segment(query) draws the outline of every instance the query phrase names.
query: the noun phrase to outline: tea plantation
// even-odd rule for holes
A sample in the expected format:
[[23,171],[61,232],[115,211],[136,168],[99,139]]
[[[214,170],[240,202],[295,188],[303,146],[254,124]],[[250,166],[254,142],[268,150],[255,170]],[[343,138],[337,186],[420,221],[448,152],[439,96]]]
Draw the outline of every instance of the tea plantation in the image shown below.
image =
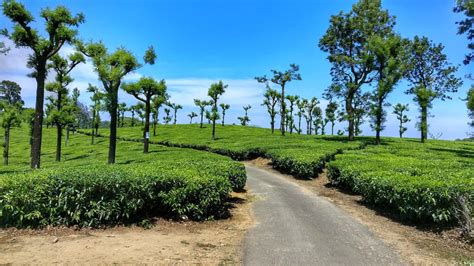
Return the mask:
[[34,227],[48,225],[74,225],[95,227],[108,224],[140,222],[156,215],[181,218],[185,216],[191,219],[200,220],[216,218],[227,214],[227,201],[232,190],[241,190],[245,184],[246,177],[243,165],[223,156],[195,150],[164,147],[159,145],[152,145],[149,154],[142,154],[142,144],[133,142],[118,142],[117,165],[107,165],[107,139],[97,137],[96,144],[92,145],[90,139],[83,135],[71,133],[68,145],[63,147],[63,162],[55,162],[55,129],[45,129],[43,135],[42,170],[29,171],[29,136],[27,130],[15,128],[11,135],[10,166],[0,166],[0,226]]

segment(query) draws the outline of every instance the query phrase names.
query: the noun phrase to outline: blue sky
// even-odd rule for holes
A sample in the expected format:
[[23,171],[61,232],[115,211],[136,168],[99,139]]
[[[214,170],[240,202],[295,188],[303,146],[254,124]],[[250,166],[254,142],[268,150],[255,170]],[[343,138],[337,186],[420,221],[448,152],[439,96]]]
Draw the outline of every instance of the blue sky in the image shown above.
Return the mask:
[[[253,106],[250,112],[251,125],[268,126],[265,110],[261,105],[263,88],[252,79],[256,76],[268,74],[270,69],[286,69],[290,63],[299,63],[303,80],[292,82],[288,88],[288,93],[308,97],[321,97],[324,90],[331,82],[330,65],[326,59],[327,55],[319,50],[317,43],[328,27],[330,16],[342,10],[347,12],[355,1],[341,0],[304,0],[300,1],[278,0],[226,0],[108,1],[69,1],[66,5],[74,12],[84,12],[87,21],[80,27],[80,37],[85,40],[102,40],[111,50],[123,45],[140,58],[149,45],[154,45],[159,58],[154,66],[146,66],[129,76],[126,80],[133,80],[144,75],[167,80],[172,101],[183,104],[185,108],[178,113],[178,121],[184,123],[188,121],[186,114],[197,109],[192,106],[192,98],[204,98],[209,84],[221,79],[230,85],[228,91],[222,100],[231,104],[228,122],[237,123],[236,117],[242,115],[242,106],[248,104]],[[446,46],[445,51],[451,63],[460,65],[459,78],[474,72],[474,65],[462,66],[462,59],[467,50],[467,41],[465,37],[456,35],[456,22],[461,16],[452,12],[455,0],[385,0],[382,5],[397,17],[396,31],[405,37],[423,35]],[[429,121],[431,132],[435,135],[441,134],[444,139],[464,138],[470,130],[467,125],[468,120],[465,104],[459,98],[464,97],[472,82],[464,78],[464,85],[451,101],[434,103]],[[34,81],[24,76],[27,71],[24,60],[29,50],[15,49],[7,57],[0,57],[0,79],[8,79],[16,81],[24,87],[23,95],[28,106],[34,106]],[[409,103],[411,108],[409,115],[412,120],[408,126],[407,136],[419,137],[415,125],[418,115],[417,108],[410,96],[403,93],[409,85],[401,82],[387,100],[392,103]],[[98,83],[90,64],[79,67],[72,75],[77,80],[73,85],[84,91],[88,82]],[[39,12],[41,7],[58,5],[65,1],[23,1],[40,23]],[[397,136],[397,124],[394,117],[390,115],[384,135]],[[136,103],[133,98],[122,93],[120,99],[130,104]],[[367,123],[363,127],[365,135],[374,135]],[[10,23],[0,15],[0,25],[9,27]],[[89,96],[85,92],[81,96],[81,102],[89,103]],[[66,47],[62,53],[69,53],[72,48]]]

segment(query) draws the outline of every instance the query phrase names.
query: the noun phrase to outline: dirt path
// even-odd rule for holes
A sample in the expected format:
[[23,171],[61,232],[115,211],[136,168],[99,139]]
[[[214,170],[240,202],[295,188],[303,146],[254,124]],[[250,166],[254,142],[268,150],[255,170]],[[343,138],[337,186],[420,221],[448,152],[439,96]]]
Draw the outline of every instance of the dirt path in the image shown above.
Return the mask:
[[247,180],[250,191],[257,198],[254,203],[253,212],[257,225],[248,231],[245,239],[244,250],[244,264],[249,265],[390,265],[397,265],[404,264],[395,252],[370,232],[368,228],[337,207],[332,203],[296,184],[289,181],[280,174],[246,164]]
[[161,220],[157,221],[154,227],[148,230],[138,227],[119,227],[102,230],[78,230],[68,229],[32,230],[0,230],[0,264],[37,264],[41,265],[60,264],[136,264],[140,263],[161,264],[194,264],[215,265],[223,263],[228,264],[239,264],[242,256],[242,240],[245,232],[253,223],[250,211],[250,202],[245,194],[234,194],[235,198],[240,198],[232,211],[233,217],[227,220],[213,221],[201,223],[189,222],[178,223]]
[[296,179],[290,175],[285,175],[273,169],[269,161],[265,159],[260,158],[247,163],[266,170],[280,175],[290,182],[297,184],[305,189],[309,192],[323,197],[337,206],[349,214],[359,222],[365,225],[379,238],[386,244],[399,253],[401,257],[411,264],[420,265],[452,265],[469,261],[471,264],[474,260],[474,247],[465,243],[459,239],[459,233],[456,229],[435,231],[404,224],[390,218],[386,215],[364,205],[361,201],[361,196],[351,194],[330,186],[325,171],[317,178],[310,180],[300,180]]

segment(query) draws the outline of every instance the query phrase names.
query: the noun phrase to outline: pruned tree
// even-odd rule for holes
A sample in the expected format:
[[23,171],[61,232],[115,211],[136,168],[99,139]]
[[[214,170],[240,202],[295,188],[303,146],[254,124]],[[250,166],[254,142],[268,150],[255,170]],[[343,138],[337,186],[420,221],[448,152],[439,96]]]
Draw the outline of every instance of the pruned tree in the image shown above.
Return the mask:
[[[99,42],[100,43],[90,43],[85,45],[79,42],[78,46],[79,50],[92,59],[95,71],[98,75],[99,79],[102,83],[106,100],[106,106],[111,118],[110,125],[108,163],[115,164],[116,151],[117,125],[118,91],[125,76],[141,67],[134,55],[129,51],[124,48],[118,48],[114,53],[109,53],[105,45]],[[145,64],[154,64],[154,58],[145,57]],[[147,54],[154,54],[154,51],[147,51]]]
[[21,98],[21,87],[17,83],[5,80],[0,83],[0,111],[1,125],[4,130],[3,157],[3,164],[8,166],[9,160],[10,134],[10,131],[12,127],[20,125],[22,120],[21,111],[22,106],[24,103]]
[[167,104],[173,111],[174,115],[173,119],[174,118],[173,124],[176,125],[177,121],[177,114],[178,110],[179,110],[183,108],[183,106],[175,103],[172,103],[168,102]]
[[[35,115],[31,150],[31,168],[40,168],[43,117],[44,111],[43,109],[45,92],[45,82],[47,75],[47,63],[53,56],[57,54],[64,44],[69,44],[74,42],[77,34],[76,28],[84,21],[84,16],[80,13],[74,16],[65,6],[59,6],[54,9],[46,8],[42,9],[40,15],[45,21],[45,31],[36,30],[32,28],[34,18],[24,5],[14,0],[5,0],[2,5],[3,14],[13,23],[13,32],[9,33],[6,29],[2,31],[2,34],[8,37],[18,47],[24,47],[32,49],[32,54],[28,57],[27,66],[34,71],[29,75],[35,79],[37,84],[36,91]],[[45,32],[47,36],[41,36],[40,32]]]
[[264,95],[264,100],[262,104],[262,105],[267,107],[267,111],[270,116],[270,122],[271,130],[272,134],[274,134],[275,122],[275,118],[278,113],[277,109],[276,111],[276,106],[281,99],[281,95],[275,90],[271,89],[266,83],[267,89]]
[[397,119],[399,122],[399,134],[400,138],[404,138],[403,137],[404,132],[408,129],[404,126],[404,124],[409,122],[410,120],[406,114],[409,110],[409,108],[408,104],[404,105],[400,103],[397,103],[394,107],[393,113],[395,114]]
[[243,117],[238,117],[238,118],[240,121],[242,126],[247,126],[250,121],[249,117],[248,116],[248,110],[252,109],[251,108],[251,105],[245,105],[247,106],[243,106],[244,112],[245,112]]
[[328,102],[330,103],[326,106],[325,113],[326,118],[331,124],[331,135],[334,135],[334,130],[335,122],[337,119],[337,114],[338,104],[335,102]]
[[308,100],[306,99],[299,99],[296,104],[298,109],[297,115],[298,117],[298,127],[297,131],[299,135],[300,134],[302,133],[301,126],[301,121],[303,116],[304,116],[307,103],[308,103]]
[[287,132],[289,128],[290,134],[292,134],[293,133],[294,123],[293,113],[296,102],[299,100],[299,96],[295,95],[288,95],[285,97],[287,101],[288,99],[289,105],[289,111],[286,118],[286,124]]
[[91,144],[94,144],[95,140],[95,136],[99,135],[98,134],[98,130],[101,122],[100,113],[100,112],[103,108],[102,101],[104,97],[99,88],[90,84],[88,85],[87,91],[92,94],[90,98],[92,102],[91,108],[92,116],[91,126],[92,130],[91,135]]
[[159,110],[164,103],[168,102],[168,101],[170,97],[168,93],[164,92],[166,93],[163,95],[158,95],[152,98],[152,107],[153,127],[154,136],[156,136],[156,128],[159,121]]
[[403,78],[406,68],[405,63],[407,59],[406,56],[406,48],[407,42],[397,35],[379,36],[376,35],[369,39],[369,50],[373,53],[374,57],[376,77],[377,84],[371,96],[372,100],[370,113],[372,118],[371,126],[376,133],[375,143],[380,145],[380,133],[385,128],[384,124],[386,121],[386,111],[384,110],[384,106],[390,106],[386,101],[386,99],[393,90],[396,84]]
[[301,76],[299,73],[299,66],[295,64],[290,64],[290,69],[283,71],[271,70],[273,77],[269,78],[268,79],[266,75],[259,77],[254,78],[260,83],[263,83],[267,85],[269,81],[281,87],[281,91],[280,96],[281,96],[280,101],[280,111],[281,121],[280,128],[282,136],[286,135],[285,134],[285,128],[286,124],[285,121],[286,113],[285,90],[287,83],[296,80],[301,80]]
[[190,112],[192,113],[188,114],[188,116],[190,119],[190,124],[192,124],[193,118],[197,117],[198,115],[194,112]]
[[362,92],[357,92],[354,99],[353,103],[354,111],[354,122],[355,136],[358,136],[362,133],[361,126],[365,121],[365,119],[364,119],[370,112],[371,105],[370,101],[371,97],[372,96],[370,92],[360,93]]
[[472,121],[468,124],[472,127],[474,127],[474,87],[471,87],[467,94],[467,100],[466,98],[467,103],[466,104],[468,109],[469,115]]
[[204,127],[203,126],[203,122],[205,110],[206,106],[210,105],[210,103],[206,101],[197,99],[194,99],[194,103],[198,108],[199,106],[200,112],[200,128]]
[[49,96],[50,104],[48,119],[48,123],[55,125],[57,130],[56,143],[56,161],[61,161],[61,156],[63,128],[75,122],[76,107],[74,102],[68,97],[69,91],[68,87],[73,81],[69,73],[78,65],[85,62],[83,55],[77,52],[70,55],[68,59],[62,57],[56,54],[51,59],[51,63],[48,64],[48,68],[53,69],[56,75],[54,82],[46,84],[46,90],[56,95],[56,98]]
[[143,133],[144,145],[144,153],[148,153],[149,147],[149,141],[150,135],[149,131],[150,125],[150,117],[152,101],[152,98],[156,96],[164,96],[166,92],[166,85],[164,79],[159,82],[150,77],[142,77],[139,81],[132,83],[126,83],[122,84],[122,89],[133,96],[138,100],[144,104],[144,115],[145,121]]
[[[120,121],[120,127],[124,127],[124,124],[125,112],[129,111],[128,110],[127,106],[125,102],[123,102],[118,104],[117,113],[118,116],[117,121]],[[119,124],[118,122],[117,124]]]
[[320,107],[319,106],[315,106],[315,107],[313,110],[312,115],[314,118],[313,123],[314,127],[315,135],[318,135],[319,134],[319,130],[322,129],[323,125],[323,120],[322,111]]
[[319,104],[319,100],[315,97],[308,101],[307,102],[305,106],[305,111],[304,116],[306,120],[307,128],[307,134],[310,135],[312,134],[313,124],[313,118],[314,110],[317,106]]
[[130,106],[129,110],[132,114],[131,121],[131,126],[134,127],[135,125],[135,115],[136,113],[139,118],[139,112],[141,112],[142,106],[140,104],[137,104]]
[[212,138],[214,141],[215,137],[216,120],[220,119],[220,117],[218,109],[218,103],[217,103],[219,98],[225,91],[228,86],[229,85],[225,85],[222,81],[219,81],[219,82],[211,84],[211,86],[208,90],[208,95],[211,99],[210,103],[211,103],[210,119],[212,122]]
[[408,69],[406,77],[411,86],[405,93],[413,95],[415,101],[418,105],[421,113],[419,127],[421,134],[421,143],[426,141],[428,134],[428,112],[431,107],[435,99],[439,99],[443,101],[451,98],[448,94],[457,92],[458,88],[462,85],[461,79],[455,76],[458,67],[453,66],[448,62],[447,57],[443,52],[444,46],[441,44],[435,44],[425,37],[421,37],[415,36],[414,40],[410,42],[409,47]]
[[165,114],[165,118],[164,116],[163,119],[166,125],[167,125],[171,122],[172,118],[170,115],[170,112],[171,110],[167,108],[164,108],[164,111],[166,115]]
[[375,69],[374,59],[369,46],[369,40],[375,36],[388,36],[392,31],[395,22],[395,18],[389,15],[388,11],[382,9],[381,4],[381,0],[359,0],[348,13],[341,12],[337,15],[332,16],[330,20],[330,25],[324,36],[320,39],[319,46],[322,51],[329,53],[328,59],[331,64],[331,73],[333,84],[327,89],[327,93],[342,99],[344,103],[348,125],[349,140],[354,140],[356,128],[355,122],[356,118],[354,104],[356,93],[360,91],[363,85],[371,83],[374,78],[373,73]]
[[229,104],[221,103],[220,105],[222,112],[222,126],[225,126],[225,118],[226,112],[230,107],[230,105]]
[[474,2],[471,0],[457,0],[455,9],[454,7],[454,12],[459,13],[463,13],[466,17],[466,18],[455,23],[458,25],[458,34],[461,35],[466,34],[468,41],[469,39],[468,48],[470,51],[465,57],[464,64],[467,65],[474,60]]

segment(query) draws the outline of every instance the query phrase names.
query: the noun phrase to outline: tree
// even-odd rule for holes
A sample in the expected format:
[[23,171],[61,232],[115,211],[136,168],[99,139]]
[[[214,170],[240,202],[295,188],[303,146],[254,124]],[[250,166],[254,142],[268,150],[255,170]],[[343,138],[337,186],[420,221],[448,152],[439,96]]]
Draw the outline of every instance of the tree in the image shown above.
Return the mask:
[[247,105],[243,107],[244,111],[245,111],[245,115],[242,117],[238,117],[238,118],[240,121],[242,126],[247,126],[250,121],[249,117],[248,116],[248,110],[251,109],[251,105]]
[[168,106],[172,109],[173,109],[174,115],[174,119],[173,124],[176,125],[177,121],[177,114],[178,110],[182,109],[183,108],[182,105],[181,105],[174,103],[167,103]]
[[[137,69],[141,66],[133,54],[124,48],[119,48],[113,53],[109,54],[104,44],[100,43],[90,43],[86,45],[79,43],[78,46],[81,52],[92,59],[95,71],[98,75],[99,79],[102,83],[106,100],[106,106],[111,118],[110,127],[108,161],[109,164],[114,164],[116,155],[117,121],[118,91],[121,85],[124,76]],[[154,59],[145,57],[145,64],[154,64]],[[147,54],[151,54],[151,52],[147,52]]]
[[206,106],[210,105],[210,103],[206,101],[197,99],[194,99],[194,103],[198,108],[199,106],[200,112],[200,128],[204,127],[203,126],[203,120]]
[[397,103],[394,107],[393,113],[396,115],[397,119],[399,122],[399,134],[400,138],[403,138],[403,134],[407,129],[408,128],[404,127],[404,124],[409,122],[410,120],[405,113],[409,111],[409,107],[408,104],[404,105],[400,103]]
[[50,83],[46,84],[46,90],[55,94],[56,94],[56,98],[48,97],[50,104],[48,119],[48,123],[55,125],[57,129],[56,144],[56,161],[61,161],[61,152],[63,128],[75,121],[76,106],[74,104],[68,96],[69,92],[67,87],[71,84],[73,80],[69,74],[78,65],[85,62],[83,55],[77,52],[70,55],[68,59],[63,58],[56,54],[51,59],[51,63],[48,64],[48,68],[53,69],[56,74],[55,81]]
[[262,105],[267,107],[267,112],[269,113],[270,117],[270,122],[272,134],[274,134],[275,121],[275,117],[278,113],[278,112],[275,107],[281,98],[280,94],[275,90],[271,89],[267,84],[267,89],[264,95],[264,100]]
[[198,116],[195,112],[190,112],[192,113],[188,114],[188,116],[190,119],[190,124],[192,124],[193,117],[194,118]]
[[361,0],[353,6],[351,11],[347,13],[340,12],[339,14],[331,17],[330,21],[330,25],[324,36],[320,39],[319,46],[322,51],[329,53],[328,59],[332,65],[331,70],[332,80],[334,84],[327,89],[328,94],[344,99],[348,125],[349,140],[354,140],[355,132],[355,109],[353,103],[356,93],[361,90],[362,85],[371,83],[374,78],[372,74],[375,68],[373,56],[369,48],[369,39],[375,36],[386,36],[390,34],[395,24],[395,18],[389,15],[388,11],[381,9],[381,0]]
[[305,109],[308,102],[308,100],[306,99],[299,99],[296,104],[298,109],[297,115],[298,117],[298,134],[301,134],[302,130],[301,129],[301,123],[302,117],[305,113]]
[[464,64],[467,65],[474,60],[474,2],[471,0],[457,0],[457,4],[453,11],[457,13],[463,13],[466,17],[466,18],[455,23],[458,25],[458,34],[461,35],[466,34],[469,41],[468,48],[472,51],[467,54],[464,60]]
[[331,135],[334,135],[334,128],[335,122],[337,118],[337,114],[338,104],[335,102],[328,102],[330,103],[326,106],[325,113],[326,118],[331,124]]
[[217,103],[219,98],[225,91],[228,86],[229,85],[224,85],[223,81],[219,81],[219,82],[211,84],[211,86],[208,90],[208,95],[211,99],[210,103],[212,104],[210,116],[212,123],[212,138],[214,141],[215,137],[215,134],[216,120],[220,119],[218,108],[218,103]]
[[228,104],[221,103],[220,106],[222,110],[222,126],[225,126],[225,118],[226,112],[230,107],[230,105]]
[[469,113],[469,117],[470,117],[472,121],[468,124],[472,127],[474,127],[474,87],[471,87],[469,91],[468,90],[467,101],[467,105],[466,103]]
[[[127,106],[125,102],[123,102],[119,104],[118,103],[117,112],[118,118],[117,116],[117,121],[121,121],[120,122],[120,127],[124,127],[124,120],[125,112],[129,111],[128,110]],[[117,126],[119,123],[119,122],[117,122]]]
[[385,106],[389,106],[389,104],[385,102],[388,95],[393,91],[394,87],[403,77],[405,69],[406,56],[405,49],[406,43],[397,35],[391,35],[383,37],[377,36],[376,35],[369,39],[369,50],[373,53],[374,57],[377,84],[371,98],[373,102],[371,106],[372,126],[376,133],[376,144],[380,144],[380,133],[385,128],[384,124],[386,120],[386,111],[382,108]]
[[91,129],[92,127],[91,138],[91,144],[94,144],[94,139],[98,134],[98,129],[100,125],[101,120],[100,117],[100,111],[101,111],[103,107],[102,106],[103,94],[101,93],[99,88],[90,84],[88,85],[87,91],[93,95],[90,98],[92,102],[91,108],[92,114]]
[[455,76],[458,67],[451,66],[447,60],[447,56],[443,52],[444,46],[441,44],[435,44],[424,37],[415,36],[414,40],[410,43],[409,48],[408,69],[406,76],[411,86],[405,93],[414,95],[414,100],[418,105],[421,113],[419,127],[421,134],[421,143],[426,141],[428,134],[428,111],[432,106],[433,101],[436,99],[447,100],[452,98],[447,94],[456,92],[462,84],[462,80]]
[[139,104],[134,104],[136,105],[132,105],[129,109],[129,110],[132,114],[132,118],[131,125],[133,128],[135,125],[135,114],[139,114],[140,111],[141,113],[142,106]]
[[171,119],[170,112],[171,110],[167,108],[164,108],[164,111],[166,115],[163,119],[166,125],[167,125],[171,122],[172,118]]
[[315,106],[312,113],[313,113],[313,117],[315,118],[313,122],[314,125],[315,135],[318,135],[319,133],[319,129],[322,129],[323,132],[325,130],[321,128],[323,127],[323,122],[322,111],[320,107],[319,106]]
[[281,123],[280,127],[282,136],[286,135],[285,134],[285,119],[286,113],[285,92],[285,88],[288,82],[290,82],[293,80],[301,80],[301,75],[297,72],[299,72],[299,66],[295,64],[290,64],[290,69],[283,72],[275,70],[271,70],[273,77],[269,79],[265,76],[254,78],[260,83],[264,83],[268,86],[268,82],[270,81],[275,84],[279,85],[281,88],[280,109]]
[[81,13],[73,16],[67,8],[59,6],[54,9],[46,8],[42,9],[40,16],[45,20],[46,38],[40,35],[41,31],[33,29],[31,24],[34,20],[34,18],[24,5],[13,0],[5,0],[2,5],[3,13],[14,25],[11,35],[6,29],[1,32],[6,36],[18,47],[23,47],[30,48],[32,52],[28,59],[27,66],[34,71],[29,75],[37,80],[36,93],[35,116],[33,131],[33,142],[31,148],[31,168],[40,168],[41,147],[42,135],[43,113],[45,82],[47,74],[47,63],[53,56],[57,54],[63,45],[74,42],[78,31],[74,29],[84,22],[84,17]]
[[142,102],[138,102],[140,103],[136,104],[136,111],[137,115],[140,119],[142,127],[143,125],[144,127],[145,111],[145,106]]
[[294,123],[293,113],[295,104],[296,102],[299,98],[299,96],[286,95],[286,100],[288,100],[290,104],[289,106],[289,110],[288,115],[286,119],[287,122],[286,123],[287,129],[288,127],[291,135],[293,133]]
[[6,46],[4,42],[0,42],[0,55],[5,55],[9,52],[10,48]]
[[362,132],[361,128],[360,130],[361,125],[365,122],[364,117],[368,115],[370,111],[371,104],[370,101],[371,96],[370,92],[362,93],[360,91],[356,93],[353,103],[354,111],[354,122],[355,136],[359,136]]
[[306,120],[307,126],[307,134],[310,135],[312,134],[313,118],[314,110],[317,106],[319,104],[319,100],[315,97],[314,96],[311,100],[307,101],[307,102],[305,106],[305,113],[304,115]]
[[126,83],[122,84],[122,89],[133,96],[145,105],[144,112],[145,122],[143,134],[144,142],[144,153],[148,153],[149,147],[149,140],[150,136],[149,131],[150,124],[151,102],[152,98],[156,96],[164,96],[166,92],[166,85],[164,79],[159,82],[150,77],[141,77],[140,80],[134,83]]
[[21,87],[16,83],[12,81],[7,80],[3,80],[0,84],[0,101],[4,100],[10,103],[10,104],[15,103],[20,103],[22,106],[24,103],[21,98],[20,91],[21,93]]
[[0,103],[1,125],[4,130],[4,149],[3,153],[4,165],[8,165],[9,161],[10,128],[15,126],[19,126],[22,120],[21,111],[22,106],[24,103],[21,98],[21,87],[14,82],[8,81],[2,81],[0,84]]
[[152,107],[153,127],[154,136],[156,136],[156,127],[159,121],[159,110],[164,103],[168,102],[170,96],[166,91],[164,95],[159,95],[155,96],[152,100]]

